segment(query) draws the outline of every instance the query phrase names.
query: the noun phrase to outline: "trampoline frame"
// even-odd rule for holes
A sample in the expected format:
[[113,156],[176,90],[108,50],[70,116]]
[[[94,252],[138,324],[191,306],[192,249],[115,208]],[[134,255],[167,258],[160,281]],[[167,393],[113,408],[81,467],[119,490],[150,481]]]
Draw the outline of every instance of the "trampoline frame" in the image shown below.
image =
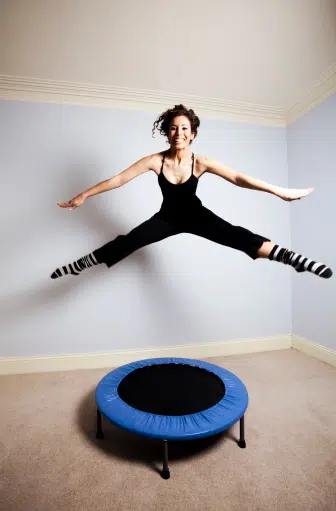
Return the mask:
[[[168,457],[168,440],[163,440],[163,468],[161,472],[161,477],[166,480],[170,478],[169,462]],[[239,432],[240,430],[240,435],[239,439],[237,443],[240,448],[246,448],[245,433],[245,414],[239,419],[240,425]],[[104,435],[102,427],[102,414],[97,407],[97,424],[96,439],[104,439]]]
[[[116,369],[107,374],[99,383],[96,390],[97,418],[97,422],[96,439],[104,439],[104,434],[102,426],[102,416],[119,427],[127,430],[141,436],[147,436],[158,439],[163,442],[163,467],[160,476],[164,479],[170,479],[168,449],[168,440],[184,441],[206,436],[213,436],[227,430],[240,420],[238,447],[242,448],[246,448],[245,434],[245,414],[248,404],[248,396],[246,387],[236,375],[225,369],[210,363],[198,360],[181,358],[159,358],[157,359],[147,359],[127,364]],[[167,432],[167,438],[164,433],[158,437],[157,428],[155,433],[149,435],[147,429],[139,430],[128,428],[124,416],[122,421],[116,419],[118,416],[120,403],[125,403],[118,395],[117,388],[122,379],[133,371],[145,366],[165,363],[187,364],[208,370],[220,377],[225,385],[227,379],[229,392],[225,392],[223,399],[216,405],[208,409],[213,411],[214,409],[226,400],[231,404],[236,395],[232,393],[234,388],[238,385],[239,392],[243,391],[243,400],[245,396],[246,401],[240,411],[235,416],[221,427],[218,428],[218,423],[211,434],[204,432],[199,436],[194,434],[195,432],[186,435],[176,437]],[[106,391],[105,384],[107,387],[108,396],[111,389],[113,399],[108,399],[109,407],[114,400],[117,406],[115,418],[110,418],[103,406],[102,396]],[[132,416],[134,419],[134,413],[144,413],[131,406],[132,410]],[[241,398],[241,394],[237,394],[237,397]],[[97,391],[100,397],[97,400]],[[148,415],[156,416],[149,413]]]

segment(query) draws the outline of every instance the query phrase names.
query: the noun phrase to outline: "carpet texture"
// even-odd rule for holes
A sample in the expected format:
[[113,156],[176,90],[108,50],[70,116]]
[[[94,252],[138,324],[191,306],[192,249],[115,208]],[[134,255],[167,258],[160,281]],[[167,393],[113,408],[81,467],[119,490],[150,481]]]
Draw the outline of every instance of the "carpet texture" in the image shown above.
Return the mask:
[[169,454],[170,481],[163,480],[159,474],[162,464],[162,446],[160,442],[135,436],[116,428],[103,419],[105,440],[95,440],[96,412],[94,393],[97,382],[112,369],[4,376],[0,377],[1,400],[0,405],[0,510],[5,511],[167,511],[335,511],[336,505],[336,372],[334,368],[294,350],[285,350],[230,357],[207,359],[235,373],[247,386],[250,400],[245,422],[247,449],[240,449],[236,443],[239,433],[239,422],[226,432],[215,437],[194,441],[170,443]]

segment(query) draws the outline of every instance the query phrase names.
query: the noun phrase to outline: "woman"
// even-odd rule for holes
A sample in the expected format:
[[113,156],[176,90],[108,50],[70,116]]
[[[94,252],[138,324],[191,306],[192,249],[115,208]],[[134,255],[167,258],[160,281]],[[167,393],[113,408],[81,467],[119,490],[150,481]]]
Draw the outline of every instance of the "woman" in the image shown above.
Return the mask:
[[153,134],[156,129],[167,137],[170,147],[167,151],[146,156],[115,176],[94,186],[78,195],[69,202],[57,203],[60,207],[73,210],[80,206],[88,197],[120,187],[136,177],[150,170],[156,172],[163,197],[163,201],[160,210],[149,219],[125,235],[119,235],[113,240],[89,254],[68,265],[56,269],[50,277],[54,279],[68,274],[78,275],[85,269],[104,262],[109,268],[139,248],[180,233],[191,233],[243,252],[253,259],[264,258],[291,265],[298,272],[308,271],[324,278],[329,278],[333,275],[330,268],[273,243],[270,239],[254,233],[242,227],[232,225],[205,208],[196,194],[198,181],[205,172],[215,174],[238,186],[271,193],[286,201],[297,200],[312,193],[313,189],[286,189],[263,182],[235,171],[212,159],[195,155],[190,151],[190,146],[197,135],[200,121],[193,110],[189,110],[183,105],[177,105],[158,116],[153,127]]

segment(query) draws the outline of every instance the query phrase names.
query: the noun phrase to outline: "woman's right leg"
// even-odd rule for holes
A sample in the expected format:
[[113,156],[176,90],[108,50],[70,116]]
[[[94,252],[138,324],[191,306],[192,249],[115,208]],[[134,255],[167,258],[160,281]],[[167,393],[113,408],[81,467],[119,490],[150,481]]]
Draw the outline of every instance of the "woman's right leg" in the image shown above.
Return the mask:
[[69,274],[74,275],[78,275],[82,270],[98,264],[105,263],[109,268],[135,251],[143,247],[177,234],[181,232],[175,223],[171,222],[158,213],[135,228],[127,234],[118,236],[114,239],[91,253],[68,265],[56,269],[50,277],[54,279]]
[[160,215],[158,212],[155,215],[135,228],[126,235],[120,235],[112,241],[95,250],[93,253],[99,263],[105,263],[109,268],[135,251],[143,247],[162,240],[166,238],[177,234],[181,232],[176,225]]

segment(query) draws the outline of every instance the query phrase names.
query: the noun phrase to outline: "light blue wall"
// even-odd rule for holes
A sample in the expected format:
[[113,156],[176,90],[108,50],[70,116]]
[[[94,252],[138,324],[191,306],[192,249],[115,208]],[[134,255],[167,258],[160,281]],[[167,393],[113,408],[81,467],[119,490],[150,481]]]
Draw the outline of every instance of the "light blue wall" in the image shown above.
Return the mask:
[[292,317],[294,334],[336,350],[336,244],[335,237],[336,201],[336,93],[301,118],[288,128],[288,146],[289,186],[295,188],[315,187],[315,191],[309,198],[291,204],[291,244],[294,250],[316,261],[325,263],[333,269],[334,274],[331,279],[323,280],[312,275],[294,274],[292,278],[293,306]]
[[[103,109],[64,105],[4,101],[0,103],[3,134],[1,138],[1,230],[2,234],[1,263],[1,357],[96,352],[244,339],[287,334],[291,332],[291,268],[265,260],[254,261],[244,254],[188,234],[183,234],[139,250],[109,270],[103,265],[85,272],[81,276],[53,281],[49,277],[54,268],[72,261],[100,246],[120,233],[125,233],[154,214],[161,205],[161,194],[154,172],[140,176],[123,187],[87,200],[82,207],[72,212],[58,208],[55,201],[65,201],[100,181],[118,173],[143,156],[167,148],[164,139],[158,134],[152,140],[151,129],[157,114],[131,110]],[[195,153],[213,157],[242,172],[281,186],[288,186],[286,129],[265,127],[201,118],[201,130],[194,146]],[[270,194],[239,188],[215,176],[205,175],[199,182],[198,194],[204,205],[230,222],[266,236],[285,246],[290,246],[290,204]],[[313,231],[314,243],[303,240],[303,249],[328,261],[332,259],[326,233],[332,231],[332,219],[326,214],[319,218]],[[302,277],[303,286],[314,286],[318,293],[328,293],[329,283]],[[326,184],[318,190],[322,200],[330,204],[332,191]],[[301,215],[314,204],[315,198],[296,207]],[[323,306],[318,313],[322,329],[325,318]],[[312,180],[298,176],[297,181],[310,186]],[[320,249],[312,250],[318,238],[322,244]],[[332,172],[329,163],[325,173]]]

